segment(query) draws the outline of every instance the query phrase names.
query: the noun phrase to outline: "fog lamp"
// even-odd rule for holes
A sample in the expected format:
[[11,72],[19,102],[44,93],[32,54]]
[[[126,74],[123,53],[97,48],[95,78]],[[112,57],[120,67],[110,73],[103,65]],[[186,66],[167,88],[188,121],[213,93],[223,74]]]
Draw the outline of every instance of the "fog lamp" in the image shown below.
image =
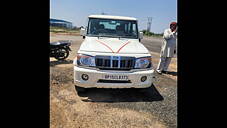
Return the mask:
[[141,78],[141,82],[143,82],[147,80],[147,76],[142,76]]
[[89,79],[89,76],[86,74],[82,74],[82,79],[86,81],[87,80]]

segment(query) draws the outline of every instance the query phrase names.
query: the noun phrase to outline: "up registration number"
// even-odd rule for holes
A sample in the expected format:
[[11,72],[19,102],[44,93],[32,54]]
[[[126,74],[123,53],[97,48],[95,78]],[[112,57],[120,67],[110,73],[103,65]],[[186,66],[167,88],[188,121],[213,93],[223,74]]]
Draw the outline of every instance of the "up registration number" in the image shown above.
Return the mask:
[[105,74],[104,79],[109,80],[128,80],[128,76],[126,75],[106,75]]

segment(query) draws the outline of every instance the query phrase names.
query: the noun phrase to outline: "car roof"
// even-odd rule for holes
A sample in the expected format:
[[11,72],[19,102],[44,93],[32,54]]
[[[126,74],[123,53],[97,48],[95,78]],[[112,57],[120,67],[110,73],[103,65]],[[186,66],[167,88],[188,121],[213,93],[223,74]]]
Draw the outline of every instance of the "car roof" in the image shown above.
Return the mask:
[[133,17],[117,16],[109,15],[91,15],[87,17],[91,18],[95,18],[108,19],[112,19],[125,20],[132,20],[136,21],[137,19]]

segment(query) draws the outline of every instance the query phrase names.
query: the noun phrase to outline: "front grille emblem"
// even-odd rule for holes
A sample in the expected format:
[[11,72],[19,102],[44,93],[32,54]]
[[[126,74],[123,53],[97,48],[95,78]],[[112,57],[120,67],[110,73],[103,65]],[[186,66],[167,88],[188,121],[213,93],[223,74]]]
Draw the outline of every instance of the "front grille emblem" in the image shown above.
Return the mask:
[[111,62],[110,60],[111,66],[112,69],[113,65],[113,61],[117,61],[118,63],[118,68],[120,68],[120,64],[121,58],[120,56],[111,56]]

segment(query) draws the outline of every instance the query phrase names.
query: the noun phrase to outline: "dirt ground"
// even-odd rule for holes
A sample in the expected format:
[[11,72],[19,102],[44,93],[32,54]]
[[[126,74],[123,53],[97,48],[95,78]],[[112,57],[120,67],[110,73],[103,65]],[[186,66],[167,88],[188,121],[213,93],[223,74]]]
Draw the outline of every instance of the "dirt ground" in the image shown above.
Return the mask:
[[[145,90],[137,89],[90,89],[85,93],[77,93],[77,92],[73,83],[73,60],[79,47],[83,40],[82,37],[78,36],[59,34],[50,34],[50,41],[65,40],[72,40],[73,42],[71,48],[70,56],[64,61],[58,61],[53,58],[50,58],[50,127],[53,128],[177,128],[177,102],[176,98],[177,90],[177,74],[176,76],[177,68],[176,58],[173,58],[169,69],[173,72],[172,74],[156,75],[156,80],[153,86]],[[143,38],[142,43],[151,51],[154,68],[156,68],[159,58],[159,52],[151,49],[153,44],[158,49],[161,43],[162,39],[150,38]]]

